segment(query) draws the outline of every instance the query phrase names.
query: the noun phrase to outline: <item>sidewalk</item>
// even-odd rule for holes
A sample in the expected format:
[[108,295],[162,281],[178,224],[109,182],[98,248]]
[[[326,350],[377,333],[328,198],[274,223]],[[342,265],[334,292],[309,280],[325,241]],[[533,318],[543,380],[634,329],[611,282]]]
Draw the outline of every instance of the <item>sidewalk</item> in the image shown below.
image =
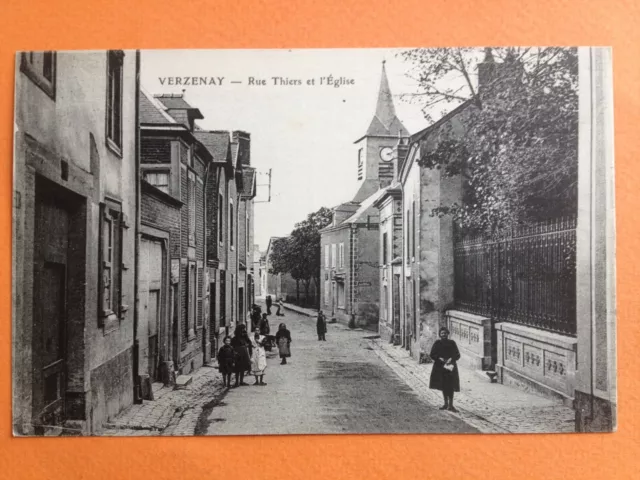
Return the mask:
[[292,304],[287,303],[283,303],[285,310],[290,310],[303,315],[310,317],[315,317],[319,314],[317,310],[300,307]]
[[221,379],[217,369],[210,366],[203,366],[191,375],[193,381],[184,389],[175,391],[172,387],[154,386],[154,400],[133,405],[121,413],[109,423],[104,425],[104,430],[100,432],[100,436],[146,436],[169,435],[178,436],[193,435],[199,418],[205,405],[223,393]]
[[[565,406],[560,402],[522,391],[516,388],[496,383],[490,383],[489,378],[484,378],[470,369],[459,366],[461,385],[461,392],[455,394],[454,404],[459,413],[446,412],[460,418],[483,433],[552,433],[556,432],[569,433],[575,432],[575,414],[573,409]],[[419,364],[401,347],[391,345],[377,338],[370,341],[374,350],[386,364],[408,384],[419,396],[432,405],[440,407],[443,402],[441,392],[429,389],[429,380],[432,364]]]

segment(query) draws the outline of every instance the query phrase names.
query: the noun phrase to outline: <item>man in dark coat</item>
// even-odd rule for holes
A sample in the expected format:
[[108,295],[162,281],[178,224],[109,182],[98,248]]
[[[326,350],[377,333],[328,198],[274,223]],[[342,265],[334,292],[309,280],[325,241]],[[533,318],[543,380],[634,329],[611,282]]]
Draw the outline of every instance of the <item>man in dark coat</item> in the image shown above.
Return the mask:
[[444,405],[439,410],[457,411],[453,405],[453,400],[454,392],[460,392],[460,383],[457,362],[460,358],[460,353],[455,341],[448,339],[449,331],[446,327],[442,327],[439,332],[440,339],[435,342],[432,348],[430,355],[434,363],[431,373],[429,388],[443,391]]
[[268,295],[267,294],[266,299],[267,315],[270,315],[271,313],[272,299],[270,295]]
[[326,318],[321,310],[320,309],[317,318],[317,327],[318,341],[326,341],[325,335],[327,331]]

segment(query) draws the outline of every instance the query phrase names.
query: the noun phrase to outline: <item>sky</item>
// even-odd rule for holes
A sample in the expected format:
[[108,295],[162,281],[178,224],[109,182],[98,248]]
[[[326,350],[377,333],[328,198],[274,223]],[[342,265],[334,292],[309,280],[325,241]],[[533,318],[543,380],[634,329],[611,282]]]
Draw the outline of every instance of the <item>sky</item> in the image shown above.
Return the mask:
[[[251,164],[258,169],[258,193],[255,199],[255,242],[261,251],[266,249],[270,237],[288,235],[297,223],[321,207],[333,207],[352,198],[357,188],[357,154],[354,142],[364,135],[374,114],[384,59],[397,115],[411,134],[428,126],[419,108],[405,96],[417,90],[417,85],[405,73],[410,69],[396,54],[401,50],[379,49],[345,49],[336,50],[146,50],[142,52],[141,86],[151,93],[184,93],[186,101],[200,110],[205,118],[197,124],[207,130],[242,130],[251,133]],[[330,77],[353,80],[353,84],[336,86],[320,84],[320,77]],[[177,85],[176,77],[203,77],[205,85]],[[301,85],[274,83],[273,76],[300,81]],[[271,171],[271,199],[268,198],[268,171]],[[254,85],[249,85],[250,77],[254,77]],[[265,80],[267,85],[258,85],[260,80]],[[315,85],[306,83],[313,78]]]

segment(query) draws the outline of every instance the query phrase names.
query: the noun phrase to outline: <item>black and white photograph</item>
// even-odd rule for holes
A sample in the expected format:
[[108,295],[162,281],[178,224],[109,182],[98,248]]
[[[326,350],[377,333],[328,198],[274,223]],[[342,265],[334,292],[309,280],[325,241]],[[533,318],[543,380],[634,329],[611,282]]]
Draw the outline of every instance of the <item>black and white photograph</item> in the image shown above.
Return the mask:
[[614,432],[617,428],[615,207],[612,49],[606,47],[482,46],[354,49],[25,51],[16,53],[12,233],[12,420],[14,436],[207,436],[315,434],[504,434]]

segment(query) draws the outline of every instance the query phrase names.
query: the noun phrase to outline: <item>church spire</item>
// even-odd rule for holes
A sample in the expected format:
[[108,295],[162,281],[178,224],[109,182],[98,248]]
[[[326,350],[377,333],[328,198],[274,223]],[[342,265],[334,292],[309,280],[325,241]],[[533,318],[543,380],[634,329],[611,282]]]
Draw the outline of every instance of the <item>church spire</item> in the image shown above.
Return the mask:
[[382,71],[381,80],[375,114],[383,125],[384,127],[388,129],[396,115],[392,96],[387,77],[385,65],[386,61],[383,60],[382,65]]
[[387,62],[383,60],[382,65],[382,69],[380,85],[376,107],[375,114],[365,136],[408,136],[408,132],[397,117],[387,76],[385,64]]

